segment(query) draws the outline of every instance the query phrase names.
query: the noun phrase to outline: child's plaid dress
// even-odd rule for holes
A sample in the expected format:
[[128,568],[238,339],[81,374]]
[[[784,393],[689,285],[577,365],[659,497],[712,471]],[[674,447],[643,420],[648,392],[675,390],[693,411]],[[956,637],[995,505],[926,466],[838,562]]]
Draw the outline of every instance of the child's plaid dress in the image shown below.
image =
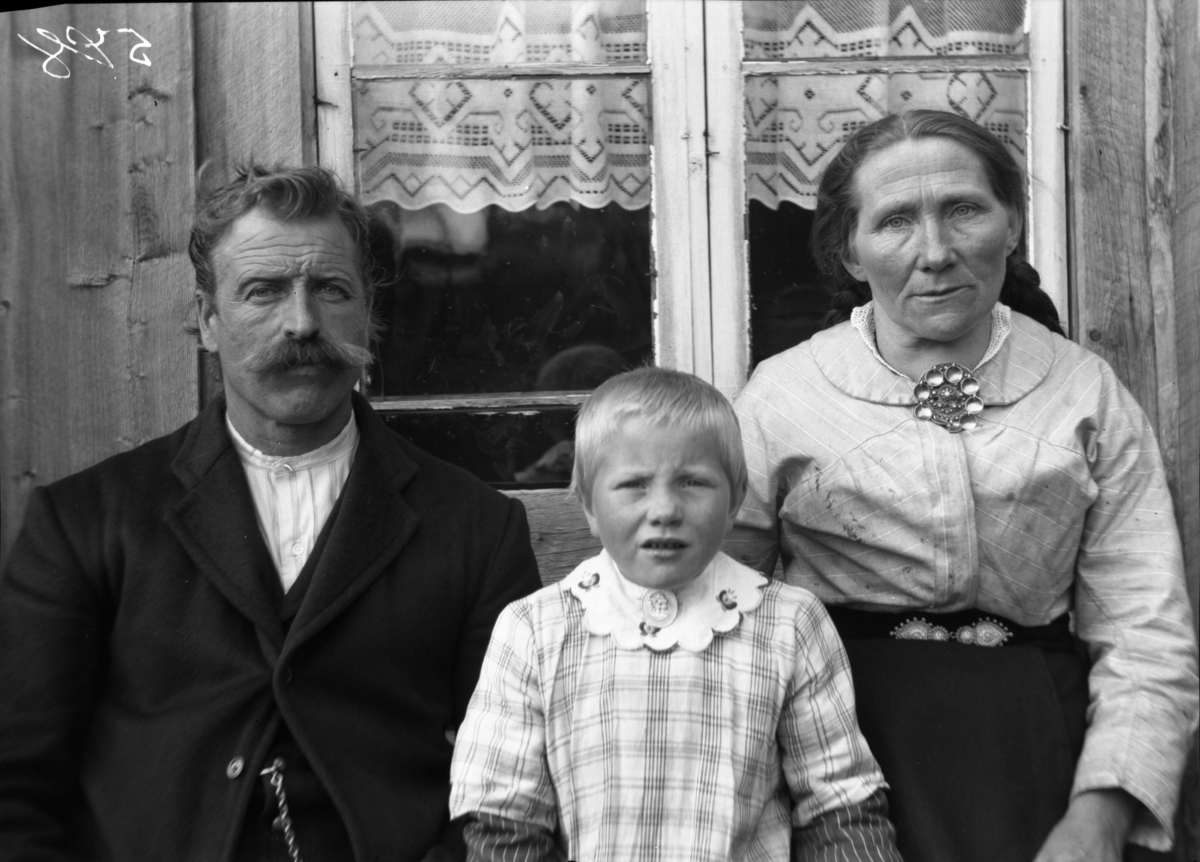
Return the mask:
[[[508,849],[493,843],[490,859],[526,859],[539,840],[572,860],[789,860],[793,826],[836,831],[847,825],[828,815],[866,802],[886,785],[854,721],[853,689],[843,648],[822,605],[806,591],[770,581],[721,553],[699,578],[679,590],[681,614],[698,601],[719,602],[734,621],[730,631],[688,632],[638,632],[636,611],[623,621],[614,609],[624,596],[633,608],[644,589],[623,581],[605,553],[582,564],[563,581],[510,605],[499,617],[477,687],[458,737],[452,770],[451,816],[471,814],[484,824],[510,829]],[[886,818],[877,816],[849,840],[856,854],[808,858],[896,859]],[[679,645],[656,651],[644,642],[674,643],[709,643],[696,652]],[[715,630],[728,624],[728,614],[707,615]],[[603,610],[603,618],[588,620],[589,605]],[[846,835],[828,835],[816,843],[836,843]],[[594,597],[614,587],[603,602]]]

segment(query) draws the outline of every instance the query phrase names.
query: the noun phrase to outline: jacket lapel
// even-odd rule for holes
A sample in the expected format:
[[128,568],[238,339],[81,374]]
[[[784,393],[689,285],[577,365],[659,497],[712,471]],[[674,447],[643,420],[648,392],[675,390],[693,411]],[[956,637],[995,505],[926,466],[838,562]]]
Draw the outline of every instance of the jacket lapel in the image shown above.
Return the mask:
[[277,651],[282,642],[282,630],[274,604],[261,576],[264,570],[274,573],[274,565],[261,535],[254,506],[242,465],[225,429],[223,399],[216,399],[193,423],[171,468],[187,490],[180,503],[163,517],[198,568],[237,610],[250,619]]
[[289,632],[285,652],[291,652],[336,617],[368,587],[396,557],[415,531],[420,516],[403,500],[400,492],[416,472],[416,466],[404,453],[392,432],[387,429],[364,399],[354,394],[354,409],[361,439],[341,497],[339,510],[303,601]]

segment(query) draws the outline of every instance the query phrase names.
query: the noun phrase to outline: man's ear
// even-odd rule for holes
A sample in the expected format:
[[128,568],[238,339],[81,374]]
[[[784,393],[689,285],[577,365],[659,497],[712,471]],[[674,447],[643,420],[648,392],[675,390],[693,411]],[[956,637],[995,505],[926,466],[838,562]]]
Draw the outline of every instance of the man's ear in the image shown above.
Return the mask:
[[197,323],[202,345],[208,351],[214,354],[218,352],[218,344],[215,332],[215,328],[219,323],[216,310],[215,297],[201,290],[197,289],[194,294],[197,305]]

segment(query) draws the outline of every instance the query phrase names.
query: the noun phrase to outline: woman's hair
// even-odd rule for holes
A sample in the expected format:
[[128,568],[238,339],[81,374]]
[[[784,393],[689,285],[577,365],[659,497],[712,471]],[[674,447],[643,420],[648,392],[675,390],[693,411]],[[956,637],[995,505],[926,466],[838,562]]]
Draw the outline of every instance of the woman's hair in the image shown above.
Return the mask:
[[857,130],[850,136],[821,175],[811,235],[811,246],[818,268],[830,280],[833,290],[829,311],[823,322],[824,328],[849,319],[852,309],[871,300],[870,286],[853,278],[842,262],[850,256],[850,239],[857,225],[859,202],[856,197],[855,180],[859,168],[871,157],[902,141],[943,138],[960,143],[980,158],[995,198],[1022,216],[1021,238],[1008,258],[999,300],[1057,333],[1063,335],[1054,303],[1040,287],[1040,275],[1022,256],[1024,246],[1025,180],[1023,171],[999,139],[974,122],[953,113],[920,109],[887,116]]
[[588,398],[578,414],[575,436],[575,453],[571,489],[581,504],[589,505],[595,476],[607,441],[623,422],[635,417],[659,426],[671,426],[709,432],[715,437],[721,465],[730,483],[732,510],[739,508],[747,487],[747,473],[738,420],[731,404],[715,387],[688,373],[652,367],[645,367],[611,377],[599,386]]

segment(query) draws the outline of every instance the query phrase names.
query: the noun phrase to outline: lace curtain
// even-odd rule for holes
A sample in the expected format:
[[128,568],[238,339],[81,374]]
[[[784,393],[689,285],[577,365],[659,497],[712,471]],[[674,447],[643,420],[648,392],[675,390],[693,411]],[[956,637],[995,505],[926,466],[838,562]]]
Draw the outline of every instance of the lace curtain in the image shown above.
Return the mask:
[[[816,181],[840,142],[855,129],[890,113],[917,107],[954,111],[988,128],[1004,142],[1020,164],[1025,162],[1025,81],[1021,73],[963,72],[948,73],[750,77],[746,80],[744,114],[746,126],[746,179],[748,196],[774,208],[783,200],[814,209]],[[750,0],[744,3],[744,46],[747,60],[778,60],[823,57],[889,57],[1024,54],[1024,0],[969,2],[962,0]]]
[[1025,81],[1021,73],[964,72],[875,75],[756,77],[747,79],[745,94],[747,196],[774,208],[785,200],[810,210],[816,207],[816,184],[821,172],[845,137],[861,126],[891,113],[913,108],[929,108],[952,111],[981,124],[1004,142],[1019,164],[1025,164]]
[[[607,77],[587,79],[436,79],[357,83],[355,97],[356,132],[361,190],[365,200],[392,199],[408,210],[441,203],[458,212],[473,212],[493,203],[513,211],[571,200],[596,209],[614,202],[632,210],[649,204],[650,150],[649,91],[645,79]],[[550,63],[559,65],[645,63],[645,0],[483,0],[479,2],[384,2],[354,4],[354,64],[461,64]]]
[[[495,204],[512,211],[570,201],[597,209],[614,202],[629,210],[647,206],[650,188],[650,86],[644,77],[531,79],[432,78],[355,82],[355,125],[361,192],[367,202],[389,198],[408,210],[440,204],[462,213]],[[957,112],[990,128],[1024,161],[1025,85],[1020,73],[967,72],[954,74],[843,75],[750,77],[745,84],[747,194],[774,208],[783,199],[811,209],[818,174],[846,133],[887,113],[909,107],[934,107]],[[354,65],[491,64],[523,62],[628,64],[646,62],[645,0],[425,0],[354,3]],[[1024,0],[745,0],[745,59],[1010,54],[1024,52]]]
[[1025,0],[743,0],[745,59],[756,60],[808,59],[817,57],[944,56],[1024,53],[1023,28]]

